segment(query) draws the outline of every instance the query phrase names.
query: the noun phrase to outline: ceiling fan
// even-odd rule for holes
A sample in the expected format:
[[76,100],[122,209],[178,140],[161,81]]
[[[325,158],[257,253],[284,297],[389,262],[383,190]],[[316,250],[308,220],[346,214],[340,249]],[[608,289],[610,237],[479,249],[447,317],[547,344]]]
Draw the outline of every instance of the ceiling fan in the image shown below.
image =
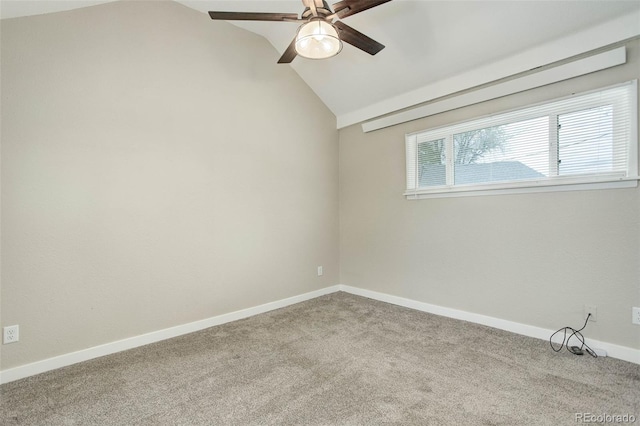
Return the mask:
[[336,19],[343,19],[347,17],[387,2],[392,0],[343,0],[333,4],[333,11],[325,0],[301,0],[305,8],[300,17],[293,13],[266,13],[210,11],[209,14],[212,20],[239,20],[262,21],[305,22],[298,28],[296,36],[279,59],[277,63],[291,63],[297,55],[312,59],[324,59],[340,53],[343,41],[372,55],[378,54],[385,46]]

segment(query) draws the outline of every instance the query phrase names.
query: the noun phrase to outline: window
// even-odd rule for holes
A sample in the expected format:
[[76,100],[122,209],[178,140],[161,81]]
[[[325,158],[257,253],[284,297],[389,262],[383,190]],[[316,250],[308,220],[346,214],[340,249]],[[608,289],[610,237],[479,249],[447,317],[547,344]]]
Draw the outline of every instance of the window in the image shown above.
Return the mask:
[[621,85],[528,107],[521,109],[435,129],[406,135],[407,187],[406,198],[416,198],[555,190],[567,190],[638,186],[637,84],[635,80]]

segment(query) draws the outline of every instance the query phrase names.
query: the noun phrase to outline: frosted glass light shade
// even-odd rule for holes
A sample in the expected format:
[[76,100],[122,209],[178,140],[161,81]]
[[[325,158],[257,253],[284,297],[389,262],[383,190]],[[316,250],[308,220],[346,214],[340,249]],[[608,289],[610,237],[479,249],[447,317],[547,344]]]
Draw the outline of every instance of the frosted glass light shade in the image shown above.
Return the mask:
[[299,29],[296,37],[295,48],[297,54],[303,57],[313,59],[324,59],[334,56],[342,50],[342,42],[339,38],[336,29],[329,23],[321,19],[315,19],[302,25]]

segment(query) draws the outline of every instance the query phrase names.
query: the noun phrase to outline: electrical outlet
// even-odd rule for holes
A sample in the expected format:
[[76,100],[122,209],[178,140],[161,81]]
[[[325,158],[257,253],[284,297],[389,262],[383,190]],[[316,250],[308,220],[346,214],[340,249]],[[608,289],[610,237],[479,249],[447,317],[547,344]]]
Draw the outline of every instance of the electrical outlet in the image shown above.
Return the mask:
[[586,320],[589,313],[592,315],[589,317],[589,321],[596,322],[597,322],[597,306],[593,305],[584,305],[584,319]]
[[317,269],[317,274],[318,276],[322,276],[323,274],[323,268],[322,266],[318,266]]
[[640,325],[640,307],[633,307],[632,310],[632,323],[635,324]]
[[8,326],[3,328],[3,343],[6,344],[17,342],[19,341],[19,327],[18,325],[14,325],[12,326]]

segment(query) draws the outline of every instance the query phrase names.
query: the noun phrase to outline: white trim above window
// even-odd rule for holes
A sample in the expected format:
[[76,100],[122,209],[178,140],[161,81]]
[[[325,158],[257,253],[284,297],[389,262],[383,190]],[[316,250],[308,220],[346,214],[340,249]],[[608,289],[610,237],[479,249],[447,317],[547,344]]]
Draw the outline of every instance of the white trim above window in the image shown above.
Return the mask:
[[598,189],[638,186],[637,80],[622,84],[447,126],[406,135],[406,190],[404,194],[408,199],[529,192]]

